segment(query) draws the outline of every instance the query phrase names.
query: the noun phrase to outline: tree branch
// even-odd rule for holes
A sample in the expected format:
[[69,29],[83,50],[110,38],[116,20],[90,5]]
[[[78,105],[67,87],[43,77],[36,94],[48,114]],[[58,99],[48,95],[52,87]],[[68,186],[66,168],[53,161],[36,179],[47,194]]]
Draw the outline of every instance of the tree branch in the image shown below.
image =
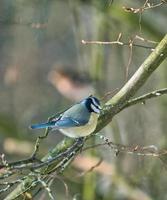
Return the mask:
[[129,107],[138,103],[145,103],[145,101],[151,98],[153,98],[161,96],[165,94],[167,94],[167,88],[163,88],[163,89],[156,90],[149,93],[143,95],[139,97],[137,97],[128,101],[126,105],[121,109],[123,110],[125,108]]
[[[105,126],[111,121],[114,116],[124,108],[128,107],[128,103],[130,98],[134,96],[134,95],[144,84],[151,75],[153,72],[161,63],[167,56],[167,34],[158,45],[154,51],[150,55],[139,68],[136,72],[131,78],[114,97],[107,102],[104,106],[101,114],[99,120],[97,130],[96,128],[95,133],[102,129]],[[14,189],[5,199],[6,200],[10,200],[14,199],[26,191],[34,189],[37,185],[38,184],[37,179],[32,173],[30,173],[25,180]],[[60,153],[68,149],[74,142],[72,139],[66,138],[62,141],[51,151],[41,160],[44,161],[48,161],[51,157],[54,158]],[[58,164],[57,159],[54,163],[48,164],[48,166],[44,168],[38,169],[38,174],[43,174],[47,175],[47,174],[56,170],[59,163]],[[79,153],[82,148],[82,145],[76,148],[75,153]],[[69,164],[73,158],[72,156],[69,163],[65,163],[65,167]]]
[[144,84],[154,71],[154,70],[158,68],[161,63],[167,56],[167,33],[164,37],[154,50],[143,63],[135,73],[130,79],[114,97],[107,102],[103,108],[103,111],[100,117],[97,129],[96,131],[98,131],[108,124],[116,114],[120,112],[124,106],[128,103],[129,99],[135,95],[135,94]]

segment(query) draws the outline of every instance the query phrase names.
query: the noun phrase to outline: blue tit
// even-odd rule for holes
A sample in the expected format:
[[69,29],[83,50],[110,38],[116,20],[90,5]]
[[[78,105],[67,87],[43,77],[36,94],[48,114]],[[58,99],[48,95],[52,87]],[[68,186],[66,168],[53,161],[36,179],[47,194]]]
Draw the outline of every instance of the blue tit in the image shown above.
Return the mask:
[[85,99],[74,105],[58,116],[59,117],[54,118],[50,121],[49,122],[32,125],[29,127],[32,129],[51,128],[52,130],[56,130],[58,129],[65,135],[69,137],[74,138],[84,137],[90,135],[95,129],[97,125],[98,118],[100,114],[101,107],[100,106],[100,102],[97,98],[93,96],[90,96]]

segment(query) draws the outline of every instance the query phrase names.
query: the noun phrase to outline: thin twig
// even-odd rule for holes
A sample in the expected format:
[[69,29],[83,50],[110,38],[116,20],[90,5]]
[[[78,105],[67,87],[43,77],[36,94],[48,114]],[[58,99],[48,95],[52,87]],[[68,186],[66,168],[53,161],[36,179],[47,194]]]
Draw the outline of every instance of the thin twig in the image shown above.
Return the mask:
[[100,98],[100,101],[103,101],[107,99],[107,97],[111,96],[109,97],[111,98],[114,94],[115,96],[116,92],[120,89],[118,88],[115,89],[111,91],[109,91],[103,95],[104,96]]
[[161,6],[166,3],[167,3],[166,1],[162,0],[160,3],[154,4],[151,5],[148,0],[146,0],[143,6],[138,8],[128,7],[123,6],[122,9],[123,7],[124,11],[134,13],[135,14],[144,12],[146,10],[155,8]]
[[[154,47],[148,46],[137,44],[133,42],[133,44],[131,40],[128,41],[130,42],[122,42],[121,40],[122,36],[122,32],[121,34],[120,32],[116,40],[114,41],[95,41],[91,40],[93,41],[82,40],[81,43],[86,45],[87,44],[105,45],[112,45],[116,44],[122,46],[131,46],[131,45],[135,47],[145,48],[146,49],[151,49],[149,50],[154,51]],[[140,39],[142,41],[146,42],[150,42],[150,41],[145,39],[141,37],[136,35],[134,38],[135,39]]]
[[139,156],[148,156],[159,157],[163,155],[167,155],[167,150],[164,150],[158,151],[158,148],[154,145],[145,146],[135,145],[125,146],[127,145],[118,144],[114,143],[110,141],[111,142],[106,142],[93,145],[87,147],[82,150],[85,151],[93,148],[95,148],[106,145],[110,144],[110,147],[116,151],[120,153],[120,152],[125,153],[131,154],[135,154]]
[[[38,152],[41,140],[45,139],[45,137],[46,139],[51,129],[50,128],[46,128],[45,133],[43,136],[40,136],[37,138],[35,146],[34,151],[32,154],[31,158],[35,158],[37,153]],[[49,122],[57,116],[59,114],[55,114],[57,115],[54,115],[48,118],[47,122]]]
[[[90,41],[82,40],[82,43],[85,44],[95,44],[104,45],[108,45],[117,44],[123,46],[129,46],[129,43],[126,43],[115,41],[110,42],[106,41]],[[149,50],[154,51],[154,47],[142,45],[133,43],[133,46],[138,47],[144,48],[147,49],[151,49]]]
[[[79,140],[78,140],[69,148],[65,151],[52,158],[50,158],[47,160],[42,162],[41,160],[39,164],[39,162],[34,164],[34,162],[32,162],[32,159],[35,159],[33,158],[32,158],[19,161],[15,162],[12,163],[12,162],[7,165],[9,166],[7,166],[9,170],[24,169],[28,169],[33,170],[44,167],[45,166],[47,166],[51,164],[57,160],[61,158],[66,157],[72,152],[75,151],[76,147],[80,146],[81,145],[82,147],[83,143],[83,139],[82,141],[80,137]],[[4,168],[6,167],[4,166],[3,166]],[[31,163],[30,161],[31,160]]]
[[138,39],[139,40],[143,42],[151,43],[152,44],[158,44],[158,42],[148,39],[142,37],[138,35],[135,35],[134,40]]
[[131,64],[132,58],[132,50],[133,44],[133,40],[129,40],[129,54],[128,63],[126,67],[126,71],[125,78],[126,82],[128,80],[129,70]]
[[79,174],[77,177],[81,177],[86,175],[86,174],[91,172],[103,162],[103,160],[101,157],[96,164],[91,167],[91,168],[86,171],[84,171],[84,172]]
[[17,184],[22,182],[26,177],[25,175],[24,177],[22,177],[18,179],[11,182],[4,182],[0,183],[0,185],[6,186],[6,187],[0,190],[0,193],[2,193],[6,191],[13,186]]
[[1,172],[0,175],[0,179],[5,179],[15,174],[14,171],[10,171],[9,169],[6,169],[5,172]]

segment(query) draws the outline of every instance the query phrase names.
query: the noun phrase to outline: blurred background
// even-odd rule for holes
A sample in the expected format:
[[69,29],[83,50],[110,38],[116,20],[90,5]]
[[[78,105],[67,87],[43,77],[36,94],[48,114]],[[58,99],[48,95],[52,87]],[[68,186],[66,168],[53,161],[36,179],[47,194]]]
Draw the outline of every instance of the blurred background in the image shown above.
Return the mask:
[[[117,1],[103,0],[29,0],[0,0],[0,154],[5,153],[7,161],[15,161],[29,156],[32,152],[36,137],[45,132],[41,130],[35,132],[28,129],[30,124],[45,121],[50,116],[66,108],[75,102],[91,94],[95,94],[100,98],[104,97],[107,92],[111,92],[110,99],[125,83],[127,78],[130,78],[150,53],[150,49],[133,46],[131,53],[129,46],[110,45],[82,44],[81,40],[115,41],[120,33],[122,33],[121,41],[127,43],[137,35],[147,40],[136,39],[134,43],[146,46],[155,47],[156,44],[146,40],[159,42],[167,31],[166,21],[167,17],[167,9],[165,4],[153,9],[144,10],[143,14],[127,12],[122,7],[135,8],[141,8],[146,1],[122,0]],[[68,194],[61,179],[56,177],[51,187],[58,199],[109,200],[160,200],[167,199],[166,187],[167,183],[167,172],[163,163],[158,159],[151,157],[141,157],[133,155],[121,154],[117,157],[108,147],[99,147],[81,154],[65,172],[61,178],[68,185]],[[144,104],[134,106],[119,113],[107,127],[100,132],[114,142],[129,145],[135,144],[144,145],[155,145],[160,149],[167,147],[167,116],[166,112],[167,106],[166,96],[162,96],[148,101]],[[137,94],[137,96],[156,89],[167,87],[167,62],[165,61],[155,72]],[[65,136],[54,131],[41,145],[39,157],[41,157],[56,145]],[[98,163],[100,159],[104,159],[102,163],[90,173],[82,174]],[[158,3],[161,1],[148,1],[149,5]],[[41,193],[33,199],[41,199]],[[0,194],[2,200],[6,194]],[[47,193],[43,199],[48,199]],[[99,143],[98,137],[94,142]],[[107,97],[103,102],[107,101]]]

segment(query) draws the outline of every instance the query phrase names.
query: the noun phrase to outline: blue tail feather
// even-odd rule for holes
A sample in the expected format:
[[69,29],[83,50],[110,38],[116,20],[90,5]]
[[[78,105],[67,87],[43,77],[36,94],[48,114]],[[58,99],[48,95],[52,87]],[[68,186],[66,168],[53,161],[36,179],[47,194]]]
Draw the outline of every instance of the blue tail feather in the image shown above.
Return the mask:
[[49,128],[50,127],[51,128],[55,126],[55,122],[46,122],[48,123],[43,123],[31,125],[30,128],[33,129],[38,129]]
[[80,119],[80,122],[76,121],[76,120],[69,117],[64,117],[62,120],[62,118],[58,120],[54,121],[47,122],[45,123],[35,124],[30,126],[31,129],[35,129],[50,128],[59,129],[59,128],[63,129],[73,127],[77,127],[83,125],[84,125],[88,122],[83,120],[82,122]]

